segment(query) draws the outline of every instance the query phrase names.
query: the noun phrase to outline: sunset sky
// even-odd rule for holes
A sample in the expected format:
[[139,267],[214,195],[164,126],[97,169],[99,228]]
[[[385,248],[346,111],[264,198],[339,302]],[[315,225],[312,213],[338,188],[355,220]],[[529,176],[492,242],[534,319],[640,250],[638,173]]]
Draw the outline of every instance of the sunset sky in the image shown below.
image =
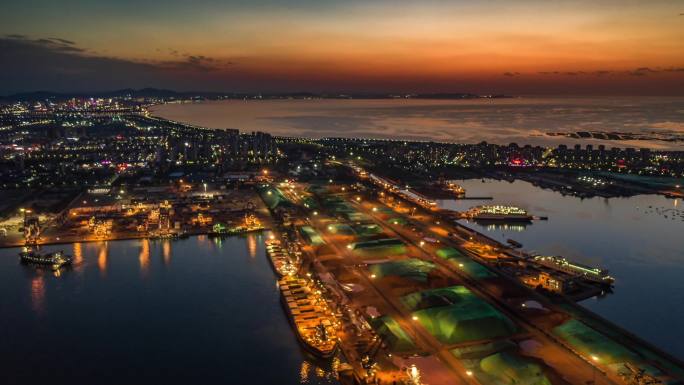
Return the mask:
[[31,0],[5,2],[0,17],[0,94],[40,90],[69,91],[97,91],[123,88],[159,87],[179,90],[269,92],[306,91],[352,92],[457,92],[535,94],[645,94],[684,95],[684,4],[681,0],[512,1],[333,1],[319,0],[275,1],[167,0],[163,1]]

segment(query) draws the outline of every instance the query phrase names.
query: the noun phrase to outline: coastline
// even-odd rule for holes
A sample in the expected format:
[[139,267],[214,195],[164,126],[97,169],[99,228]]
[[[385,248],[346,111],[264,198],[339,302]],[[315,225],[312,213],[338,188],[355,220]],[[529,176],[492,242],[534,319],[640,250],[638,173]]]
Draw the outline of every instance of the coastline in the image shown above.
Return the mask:
[[[354,138],[383,139],[470,143],[486,142],[506,145],[512,142],[553,147],[559,145],[587,144],[626,147],[645,147],[662,150],[684,150],[684,141],[674,142],[659,140],[608,140],[559,137],[553,135],[570,131],[608,131],[668,132],[684,136],[684,124],[678,111],[684,107],[684,97],[619,98],[579,97],[537,97],[493,99],[288,99],[210,100],[197,102],[157,104],[149,109],[153,116],[204,127],[223,129],[238,128],[244,131],[264,131],[274,135],[316,138],[339,136]],[[595,121],[586,126],[576,124],[577,114],[587,114]],[[518,121],[505,120],[511,114],[518,116]],[[426,135],[431,131],[438,135]],[[660,118],[651,117],[657,113]]]

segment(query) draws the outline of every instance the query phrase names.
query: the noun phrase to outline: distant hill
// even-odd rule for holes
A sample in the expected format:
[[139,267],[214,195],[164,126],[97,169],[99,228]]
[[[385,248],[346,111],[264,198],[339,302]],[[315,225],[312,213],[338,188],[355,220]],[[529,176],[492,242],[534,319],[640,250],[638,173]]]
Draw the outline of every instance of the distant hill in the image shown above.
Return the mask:
[[181,93],[171,90],[148,88],[138,90],[132,89],[124,89],[112,91],[85,93],[87,92],[64,93],[48,91],[39,91],[13,94],[8,96],[2,97],[2,99],[16,101],[40,100],[51,99],[67,99],[75,97],[79,98],[88,97],[102,98],[125,97],[165,97],[169,98],[174,97],[185,97],[187,93]]
[[0,97],[1,101],[7,102],[49,100],[63,100],[73,98],[121,98],[125,97],[138,98],[165,98],[186,99],[190,98],[205,99],[310,99],[318,98],[331,99],[390,99],[407,98],[430,99],[466,99],[489,98],[498,98],[511,97],[504,95],[479,95],[468,93],[427,93],[423,94],[359,93],[324,93],[302,92],[280,93],[241,93],[219,92],[187,91],[181,92],[172,90],[152,88],[128,89],[98,92],[78,92],[72,93],[45,91],[40,91],[21,93]]

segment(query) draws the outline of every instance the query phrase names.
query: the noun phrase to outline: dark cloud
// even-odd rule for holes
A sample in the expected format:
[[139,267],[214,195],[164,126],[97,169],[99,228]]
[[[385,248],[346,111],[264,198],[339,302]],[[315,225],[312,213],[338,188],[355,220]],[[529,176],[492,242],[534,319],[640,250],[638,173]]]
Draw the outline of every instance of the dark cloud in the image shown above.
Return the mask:
[[0,94],[37,90],[92,91],[133,87],[167,87],[171,84],[189,84],[193,75],[217,71],[233,63],[201,55],[187,55],[176,60],[162,61],[135,61],[113,57],[102,56],[79,47],[73,41],[57,38],[31,38],[21,35],[8,35],[0,39]]
[[50,40],[67,45],[75,45],[76,43],[72,41],[64,39],[58,38],[50,38]]
[[[201,55],[187,55],[181,60],[155,62],[162,69],[174,71],[186,71],[184,70],[193,71],[204,72],[217,71],[225,68],[226,66],[233,65],[233,62],[219,60],[214,58]],[[173,56],[178,56],[177,53]]]
[[504,71],[503,76],[510,77],[514,77],[522,75],[518,72],[505,72]]
[[588,76],[598,76],[619,75],[642,76],[646,76],[650,74],[655,74],[673,72],[684,72],[684,67],[655,68],[647,67],[640,67],[633,70],[624,71],[612,70],[580,71],[541,71],[536,73],[543,75],[552,75],[575,76],[585,75]]

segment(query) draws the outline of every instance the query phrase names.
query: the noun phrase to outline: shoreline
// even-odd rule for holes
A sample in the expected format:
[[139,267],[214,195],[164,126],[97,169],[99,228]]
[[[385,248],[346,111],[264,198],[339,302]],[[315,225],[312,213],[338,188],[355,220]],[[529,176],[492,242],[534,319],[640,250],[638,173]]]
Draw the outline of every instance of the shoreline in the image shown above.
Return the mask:
[[[31,245],[38,247],[70,244],[79,243],[92,243],[114,241],[134,240],[138,239],[159,240],[169,240],[171,241],[188,238],[187,237],[204,235],[211,236],[224,237],[237,236],[254,233],[271,231],[271,227],[265,227],[259,229],[249,230],[233,233],[215,233],[211,231],[190,232],[183,235],[169,238],[157,237],[147,235],[141,236],[133,236],[135,235],[108,238],[106,239],[73,239],[65,240],[61,239],[58,241],[46,242],[35,245]],[[0,243],[0,249],[7,249],[27,246],[28,245],[18,243],[16,244],[12,244]]]
[[[619,118],[620,108],[626,101],[639,100],[645,113],[661,100],[684,101],[683,98],[661,97],[643,98],[625,97],[618,100],[592,96],[578,97],[535,97],[454,99],[389,98],[383,99],[327,99],[323,98],[299,99],[233,99],[207,100],[156,104],[149,107],[149,113],[159,118],[215,129],[238,128],[242,131],[264,131],[276,136],[291,136],[309,139],[318,139],[337,135],[307,127],[306,117],[335,120],[343,124],[355,109],[385,110],[435,107],[440,116],[444,109],[450,106],[457,109],[467,106],[514,109],[519,108],[529,122],[520,123],[526,127],[505,127],[513,131],[504,138],[494,133],[487,135],[487,131],[500,129],[494,123],[480,120],[479,111],[473,112],[473,126],[464,127],[448,120],[442,123],[448,132],[439,137],[425,137],[424,130],[416,131],[409,119],[400,113],[391,115],[394,125],[405,123],[410,130],[403,134],[389,132],[380,137],[368,132],[381,132],[376,130],[361,132],[349,131],[349,138],[364,139],[379,139],[452,143],[476,143],[482,141],[504,145],[514,142],[522,145],[527,144],[554,147],[558,145],[590,144],[623,147],[647,147],[654,150],[673,151],[684,151],[684,143],[661,140],[630,140],[582,139],[549,135],[574,130],[564,125],[559,125],[549,118],[548,122],[543,115],[542,120],[526,107],[542,106],[581,107],[592,101],[603,102],[607,108],[615,108]],[[599,127],[575,127],[577,131],[611,131],[602,127],[622,127],[626,122],[605,122]],[[360,113],[369,120],[368,125],[385,122],[384,117]],[[643,132],[656,130],[660,122],[644,123]],[[295,124],[301,116],[303,124]],[[624,128],[625,132],[635,129]]]

